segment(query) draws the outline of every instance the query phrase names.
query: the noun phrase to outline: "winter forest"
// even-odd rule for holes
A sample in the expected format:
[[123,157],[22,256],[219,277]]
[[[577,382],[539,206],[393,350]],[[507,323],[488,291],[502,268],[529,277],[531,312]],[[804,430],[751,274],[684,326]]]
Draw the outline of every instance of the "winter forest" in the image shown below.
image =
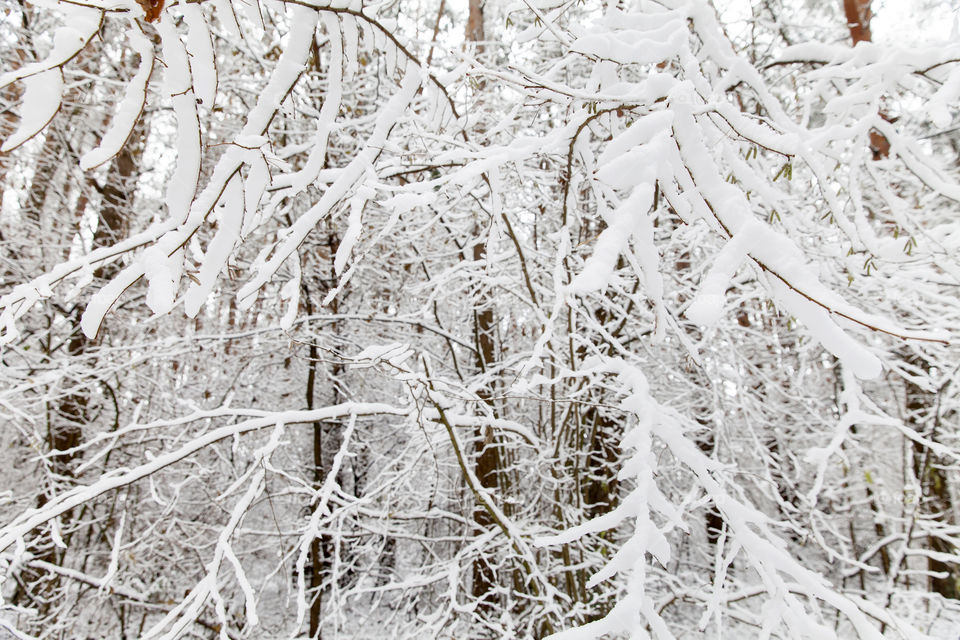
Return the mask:
[[960,57],[956,9],[945,0],[0,0],[0,639],[696,639],[956,639],[960,631]]

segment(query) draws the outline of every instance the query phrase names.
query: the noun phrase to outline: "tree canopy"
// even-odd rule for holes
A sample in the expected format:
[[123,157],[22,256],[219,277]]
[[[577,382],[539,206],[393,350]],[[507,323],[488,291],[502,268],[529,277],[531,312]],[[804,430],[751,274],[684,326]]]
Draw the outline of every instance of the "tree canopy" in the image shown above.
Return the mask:
[[24,0],[6,5],[0,27],[0,589],[0,638],[203,638],[943,638],[960,626],[960,451],[955,327],[960,320],[958,254],[960,41],[873,42],[870,0],[836,2],[665,0],[257,0]]

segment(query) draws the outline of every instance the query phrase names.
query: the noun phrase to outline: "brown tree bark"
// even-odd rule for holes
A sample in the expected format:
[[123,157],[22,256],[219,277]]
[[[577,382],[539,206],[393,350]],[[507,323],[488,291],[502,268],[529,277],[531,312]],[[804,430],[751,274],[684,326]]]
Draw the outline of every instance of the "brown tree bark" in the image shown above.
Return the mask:
[[873,40],[870,28],[870,22],[872,18],[871,0],[844,0],[844,8],[848,26],[850,30],[854,45],[863,41],[869,42]]
[[[486,372],[496,360],[496,346],[495,342],[496,318],[489,290],[483,287],[474,309],[474,328],[477,358],[476,367],[479,372]],[[474,434],[474,470],[482,488],[493,493],[497,490],[501,465],[500,455],[495,436],[489,426],[485,429],[478,427]],[[472,595],[479,601],[479,611],[484,614],[493,614],[497,580],[496,572],[481,552],[472,565]],[[484,0],[469,0],[469,11],[465,34],[466,40],[474,45],[476,54],[482,53],[485,36],[483,9]],[[473,517],[475,532],[478,536],[495,525],[489,513],[479,504],[474,504]],[[482,227],[479,223],[474,226],[475,239],[472,249],[472,259],[476,265],[485,262],[487,252],[486,241],[481,237]],[[492,407],[493,389],[485,388],[477,393],[485,403]]]
[[[98,225],[93,238],[92,249],[111,245],[126,236],[137,176],[136,172],[140,150],[138,140],[131,139],[130,143],[113,159],[106,184],[100,188],[101,198]],[[65,451],[81,444],[83,429],[88,420],[89,391],[83,387],[64,396],[56,407],[54,419],[49,423],[48,443],[52,451]],[[70,319],[72,332],[68,344],[68,353],[71,358],[83,358],[87,351],[102,340],[103,333],[92,339],[86,337],[80,328],[80,317],[83,311],[83,304],[78,304],[71,310]],[[74,454],[65,454],[53,457],[52,470],[55,476],[72,479]],[[100,266],[94,273],[95,280],[104,283],[110,280],[120,269],[115,263]]]
[[[870,23],[872,16],[871,0],[844,0],[844,8],[848,26],[854,46],[861,42],[872,42]],[[888,158],[890,150],[890,143],[879,131],[872,129],[869,133],[870,146],[874,160]],[[880,116],[886,120],[887,116],[881,111]]]
[[[475,448],[475,473],[483,489],[492,491],[498,489],[498,474],[500,467],[499,452],[491,428],[477,428],[474,434]],[[496,359],[494,336],[495,318],[491,300],[483,293],[474,311],[474,326],[477,351],[477,369],[483,373]],[[480,609],[488,612],[492,611],[491,595],[496,585],[496,573],[481,553],[474,562],[472,572],[473,576],[472,593],[480,602]],[[473,512],[475,530],[478,535],[490,529],[495,524],[489,513],[479,504],[475,504]],[[485,243],[478,239],[473,246],[473,258],[476,263],[485,260],[486,250]],[[482,389],[478,394],[488,404],[492,403],[492,393],[487,389]]]
[[483,43],[485,39],[484,14],[484,0],[469,0],[469,7],[468,18],[465,33],[466,40],[474,44],[479,52],[483,51]]
[[[331,572],[335,550],[335,541],[330,535],[322,534],[311,542],[309,556],[311,572],[307,581],[311,595],[309,614],[309,638],[320,640],[323,636],[322,624],[324,580]],[[344,425],[340,422],[325,421],[312,423],[313,489],[320,489],[333,469],[334,457],[341,447]],[[317,254],[329,270],[321,284],[329,291],[338,285],[338,277],[333,266],[334,260],[341,238],[331,225],[327,230],[326,243],[318,248]],[[310,339],[308,347],[308,370],[306,384],[306,407],[312,411],[316,403],[316,384],[322,368],[320,349],[315,339]],[[332,405],[338,404],[347,400],[338,381],[345,372],[344,364],[335,361],[329,366],[330,394],[324,401]],[[309,317],[315,310],[309,286],[303,283],[302,288],[304,309]],[[340,310],[340,297],[335,297],[328,305],[329,312],[336,316]],[[345,485],[342,468],[337,476],[341,487]],[[331,325],[332,334],[337,335],[338,323]]]
[[[127,144],[111,162],[105,183],[101,186],[89,181],[100,196],[92,200],[86,196],[87,184],[80,184],[81,194],[74,210],[66,208],[69,174],[60,170],[64,163],[77,163],[77,158],[71,156],[69,141],[74,133],[84,129],[79,119],[87,116],[81,108],[65,111],[48,128],[32,181],[22,206],[26,217],[35,227],[41,254],[49,242],[60,245],[55,251],[55,258],[63,258],[62,245],[69,246],[87,209],[97,207],[98,222],[90,248],[95,249],[113,244],[127,235],[138,174],[139,159],[142,149],[143,125],[139,123]],[[49,483],[37,496],[37,507],[43,506],[60,485],[70,485],[74,482],[77,454],[70,451],[83,443],[84,433],[97,407],[92,407],[91,379],[72,380],[72,386],[58,399],[47,404],[46,443],[51,454],[48,470]],[[90,356],[91,349],[102,342],[103,333],[92,339],[86,337],[79,327],[86,299],[63,311],[70,333],[66,338],[64,350],[70,362],[79,362]],[[42,615],[56,610],[60,579],[44,572],[25,571],[24,595],[38,605]],[[63,564],[65,553],[50,542],[35,551],[38,559],[54,564]],[[94,271],[94,282],[104,283],[116,275],[120,266],[107,263]],[[81,67],[87,72],[95,56],[86,51],[77,58]],[[81,98],[75,90],[65,94],[65,100],[76,103]],[[54,195],[62,199],[58,207],[53,207],[49,199]],[[71,513],[67,512],[61,519],[64,526],[71,522]],[[65,530],[64,539],[68,540],[71,534]]]
[[[920,486],[920,512],[924,518],[946,527],[954,525],[954,508],[950,488],[950,480],[942,460],[923,444],[913,441],[913,472]],[[955,555],[959,550],[944,537],[930,533],[926,538],[926,548],[942,556],[927,558],[927,569],[930,573],[929,590],[949,599],[960,600],[960,566],[940,559],[944,555]],[[932,393],[906,379],[905,384],[905,423],[930,441],[937,442],[940,436],[937,432],[940,423],[937,393]],[[906,361],[924,371],[929,371],[929,365],[917,356],[910,356]]]
[[[322,605],[322,582],[327,563],[326,542],[324,535],[312,539],[310,550],[310,562],[309,589],[312,596],[309,613],[309,638],[320,638],[322,633],[321,627]],[[313,489],[319,489],[322,485],[327,472],[324,463],[324,423],[315,421],[312,425],[313,455]],[[315,391],[319,352],[316,342],[311,339],[308,348],[308,370],[306,384],[306,403],[308,411],[315,407]],[[313,308],[310,289],[303,284],[305,308],[308,315],[313,315]]]

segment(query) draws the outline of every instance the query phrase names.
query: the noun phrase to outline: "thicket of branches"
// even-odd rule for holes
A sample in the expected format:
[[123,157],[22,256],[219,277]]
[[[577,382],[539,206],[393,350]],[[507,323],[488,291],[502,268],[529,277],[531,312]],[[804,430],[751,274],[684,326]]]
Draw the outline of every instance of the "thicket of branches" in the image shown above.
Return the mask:
[[960,624],[957,350],[951,332],[960,320],[956,102],[960,92],[960,44],[873,44],[868,0],[811,8],[780,0],[759,1],[734,25],[707,0],[469,2],[464,8],[439,0],[38,0],[6,5],[0,27],[0,420],[0,632],[19,638],[601,638],[882,638],[942,637]]

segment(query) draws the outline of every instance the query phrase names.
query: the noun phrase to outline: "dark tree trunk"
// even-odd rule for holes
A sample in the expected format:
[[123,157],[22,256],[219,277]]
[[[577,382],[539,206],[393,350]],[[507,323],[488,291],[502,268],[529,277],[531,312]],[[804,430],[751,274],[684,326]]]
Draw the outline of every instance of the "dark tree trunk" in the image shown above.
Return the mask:
[[[872,35],[870,24],[873,15],[871,5],[872,0],[844,0],[844,11],[853,44],[872,41]],[[869,133],[869,143],[875,161],[889,156],[890,144],[884,135],[873,128]],[[886,118],[885,114],[881,111],[879,116]]]
[[[942,460],[923,444],[913,441],[913,470],[921,489],[920,502],[920,512],[925,519],[931,520],[940,526],[948,527],[954,524],[950,481]],[[905,423],[930,441],[937,442],[940,435],[938,431],[939,423],[937,395],[922,388],[907,379],[905,385]],[[930,573],[929,590],[951,599],[960,599],[960,566],[934,557],[927,557],[927,569]],[[931,534],[926,537],[926,548],[938,554],[955,555],[958,551],[946,538]],[[925,372],[929,370],[929,364],[915,354],[907,357],[907,362]]]
[[[483,287],[474,308],[474,327],[477,356],[476,368],[481,374],[497,361],[495,341],[496,321],[493,304],[488,288]],[[495,435],[490,428],[478,427],[474,434],[474,472],[482,488],[494,495],[498,487],[501,462]],[[485,615],[495,615],[495,600],[497,577],[495,569],[481,551],[472,565],[472,595],[479,601],[479,610]],[[469,0],[467,25],[465,31],[466,40],[474,44],[476,53],[482,53],[485,36],[483,9],[483,0]],[[495,525],[489,513],[479,504],[474,504],[473,517],[475,533],[479,536]],[[482,226],[476,223],[474,230],[476,237],[472,249],[472,258],[475,264],[481,264],[486,258],[487,251],[485,240],[479,237],[482,232]],[[492,406],[493,389],[483,388],[478,393],[483,401]]]

